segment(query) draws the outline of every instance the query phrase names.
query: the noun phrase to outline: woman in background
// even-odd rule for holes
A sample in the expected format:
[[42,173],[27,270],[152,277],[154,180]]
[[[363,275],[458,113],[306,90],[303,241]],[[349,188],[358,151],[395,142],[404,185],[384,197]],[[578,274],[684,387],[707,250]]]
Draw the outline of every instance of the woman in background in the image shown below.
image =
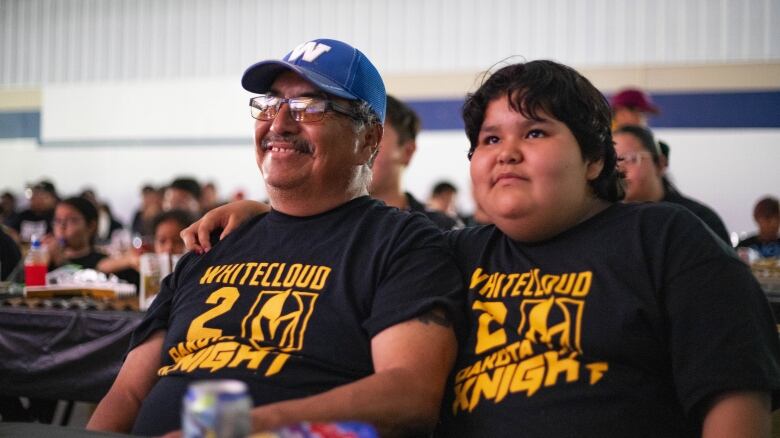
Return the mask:
[[681,194],[665,175],[666,171],[665,159],[658,143],[650,130],[642,126],[624,125],[616,129],[613,134],[619,165],[625,177],[626,185],[625,201],[632,202],[670,202],[684,206],[702,220],[719,237],[731,247],[729,234],[723,222],[716,212],[709,207],[695,200]]
[[47,249],[50,257],[50,270],[68,264],[75,264],[85,268],[95,269],[99,261],[107,256],[94,248],[94,241],[97,228],[98,212],[93,203],[82,197],[71,197],[59,202],[55,209],[53,224],[53,235],[47,235],[42,242]]

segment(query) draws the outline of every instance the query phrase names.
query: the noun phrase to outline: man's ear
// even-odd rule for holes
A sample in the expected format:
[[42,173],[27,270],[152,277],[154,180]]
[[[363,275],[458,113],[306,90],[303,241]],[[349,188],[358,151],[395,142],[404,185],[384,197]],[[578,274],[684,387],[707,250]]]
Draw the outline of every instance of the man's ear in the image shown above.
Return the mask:
[[378,122],[366,127],[363,136],[363,143],[359,152],[359,155],[362,162],[372,165],[380,146],[384,131],[383,125]]
[[416,150],[416,141],[412,139],[407,140],[400,146],[402,150],[402,163],[407,167],[410,163],[411,159],[414,154]]

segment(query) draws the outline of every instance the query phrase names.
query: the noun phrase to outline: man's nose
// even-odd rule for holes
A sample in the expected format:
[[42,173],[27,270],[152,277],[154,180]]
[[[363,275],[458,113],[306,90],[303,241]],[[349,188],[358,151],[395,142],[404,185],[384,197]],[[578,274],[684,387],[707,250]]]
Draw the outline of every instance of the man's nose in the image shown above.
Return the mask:
[[274,133],[281,134],[298,131],[299,127],[298,122],[295,121],[292,116],[288,102],[283,102],[280,107],[275,117],[272,122],[271,129]]

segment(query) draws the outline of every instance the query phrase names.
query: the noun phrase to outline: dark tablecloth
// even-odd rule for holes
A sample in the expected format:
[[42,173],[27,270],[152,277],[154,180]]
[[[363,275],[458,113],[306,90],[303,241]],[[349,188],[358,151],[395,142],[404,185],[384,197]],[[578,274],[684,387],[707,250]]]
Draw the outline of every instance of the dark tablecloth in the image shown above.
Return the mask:
[[0,437],[7,438],[29,438],[34,437],[57,438],[76,438],[127,437],[130,435],[102,432],[97,432],[76,428],[48,425],[36,423],[6,423],[0,422]]
[[97,311],[77,309],[40,309],[21,307],[0,307],[0,395],[33,397],[46,399],[97,402],[106,394],[116,376],[127,351],[131,332],[140,322],[143,314],[139,312],[121,311]]

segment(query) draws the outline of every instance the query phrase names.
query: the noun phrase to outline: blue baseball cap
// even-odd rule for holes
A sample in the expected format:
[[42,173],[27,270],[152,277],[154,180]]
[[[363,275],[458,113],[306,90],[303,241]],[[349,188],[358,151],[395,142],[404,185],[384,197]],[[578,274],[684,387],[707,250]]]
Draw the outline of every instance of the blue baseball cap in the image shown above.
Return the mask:
[[298,74],[325,92],[345,99],[366,101],[383,124],[385,118],[386,102],[386,93],[383,81],[377,69],[361,51],[343,42],[330,39],[316,39],[299,45],[280,60],[268,60],[259,62],[249,67],[244,73],[242,80],[243,89],[256,93],[266,93],[278,75],[285,71],[292,71]]

